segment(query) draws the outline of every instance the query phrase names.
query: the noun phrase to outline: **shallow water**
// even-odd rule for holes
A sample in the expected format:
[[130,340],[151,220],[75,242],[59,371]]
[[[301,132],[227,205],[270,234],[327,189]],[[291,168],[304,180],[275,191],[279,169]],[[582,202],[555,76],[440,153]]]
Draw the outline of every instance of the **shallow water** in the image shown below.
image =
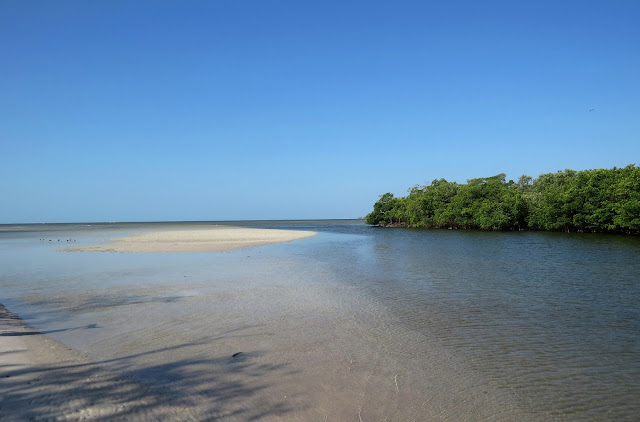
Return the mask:
[[183,223],[0,226],[0,300],[30,324],[97,361],[140,380],[167,387],[167,394],[183,396],[212,416],[232,420],[264,419],[313,420],[554,420],[582,421],[636,420],[640,410],[640,241],[637,237],[548,233],[495,233],[468,231],[385,229],[369,227],[358,221],[310,221],[302,222],[233,222],[241,226],[318,231],[317,237],[222,253],[156,253],[134,254],[60,252],[60,247],[94,242],[138,232],[194,225]]

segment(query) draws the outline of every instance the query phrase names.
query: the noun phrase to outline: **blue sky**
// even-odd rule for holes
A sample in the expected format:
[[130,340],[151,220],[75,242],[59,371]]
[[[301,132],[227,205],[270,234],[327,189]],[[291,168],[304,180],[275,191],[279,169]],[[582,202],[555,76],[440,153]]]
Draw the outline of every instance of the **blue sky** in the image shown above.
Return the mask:
[[382,192],[404,195],[409,187],[439,178],[458,182],[505,172],[508,178],[572,169],[608,168],[640,162],[640,1],[455,1],[439,2],[417,1],[43,1],[3,0],[0,7],[0,223],[49,222],[349,218],[365,216]]

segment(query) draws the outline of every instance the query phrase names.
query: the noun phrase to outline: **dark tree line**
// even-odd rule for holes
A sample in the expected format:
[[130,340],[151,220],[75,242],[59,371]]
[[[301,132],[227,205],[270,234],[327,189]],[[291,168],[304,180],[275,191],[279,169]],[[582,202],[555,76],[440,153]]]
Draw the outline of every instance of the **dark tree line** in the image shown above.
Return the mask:
[[383,194],[374,205],[373,211],[366,216],[366,223],[374,225],[426,228],[458,228],[496,230],[550,230],[640,233],[640,167],[632,164],[622,168],[585,170],[581,171],[567,170],[540,175],[537,179],[522,175],[517,182],[505,180],[505,174],[489,177],[468,180],[465,185],[443,179],[435,180],[428,186],[416,186],[410,189],[408,196],[396,198],[392,193]]

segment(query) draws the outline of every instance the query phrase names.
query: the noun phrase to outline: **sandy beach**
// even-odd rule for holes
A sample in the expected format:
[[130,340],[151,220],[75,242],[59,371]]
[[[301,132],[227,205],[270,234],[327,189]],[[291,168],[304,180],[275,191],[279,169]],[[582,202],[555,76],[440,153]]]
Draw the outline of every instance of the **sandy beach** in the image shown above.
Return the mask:
[[[301,231],[210,226],[160,227],[152,224],[113,229],[106,227],[32,234],[6,242],[2,278],[5,293],[0,300],[10,311],[0,307],[0,421],[44,420],[141,421],[153,420],[292,421],[441,421],[489,420],[497,422],[537,420],[519,409],[515,396],[471,371],[458,354],[440,346],[430,336],[407,327],[361,287],[342,281],[356,275],[349,273],[355,262],[368,267],[362,236],[335,236],[333,242],[299,242],[255,248],[269,243],[286,242],[316,234],[312,231]],[[43,236],[80,239],[73,251],[154,252],[219,251],[237,249],[226,253],[62,253],[57,242],[42,241]]]
[[190,408],[176,399],[164,394],[161,390],[134,381],[91,361],[81,354],[46,335],[35,330],[0,304],[0,390],[0,421],[51,420],[129,420],[149,421],[166,420],[202,420],[197,409]]
[[[126,420],[147,421],[170,420],[209,420],[215,412],[207,411],[175,396],[164,388],[136,381],[109,368],[115,361],[94,362],[81,353],[28,325],[18,316],[0,304],[0,380],[0,421],[47,420]],[[64,251],[129,252],[189,252],[222,251],[296,240],[316,235],[316,232],[228,227],[215,227],[202,229],[151,232],[111,239],[108,243],[65,248]],[[226,415],[225,419],[236,420],[234,416]]]
[[303,231],[225,227],[215,227],[206,229],[184,230],[173,230],[136,234],[126,237],[111,239],[110,243],[78,246],[62,249],[66,251],[99,252],[190,252],[223,251],[282,242],[287,242],[313,236],[318,233],[310,231]]

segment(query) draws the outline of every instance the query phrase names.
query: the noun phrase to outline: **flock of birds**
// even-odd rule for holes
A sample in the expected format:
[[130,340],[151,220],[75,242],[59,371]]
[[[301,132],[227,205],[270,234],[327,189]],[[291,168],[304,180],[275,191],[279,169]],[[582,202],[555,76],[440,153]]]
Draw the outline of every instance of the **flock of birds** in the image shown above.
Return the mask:
[[[77,240],[73,239],[65,239],[67,243],[68,242],[74,242]],[[47,241],[47,239],[42,238],[38,239],[42,242],[45,241]],[[51,242],[54,240],[52,239],[48,239],[49,242]],[[62,239],[57,239],[57,242],[60,242],[61,240]]]

